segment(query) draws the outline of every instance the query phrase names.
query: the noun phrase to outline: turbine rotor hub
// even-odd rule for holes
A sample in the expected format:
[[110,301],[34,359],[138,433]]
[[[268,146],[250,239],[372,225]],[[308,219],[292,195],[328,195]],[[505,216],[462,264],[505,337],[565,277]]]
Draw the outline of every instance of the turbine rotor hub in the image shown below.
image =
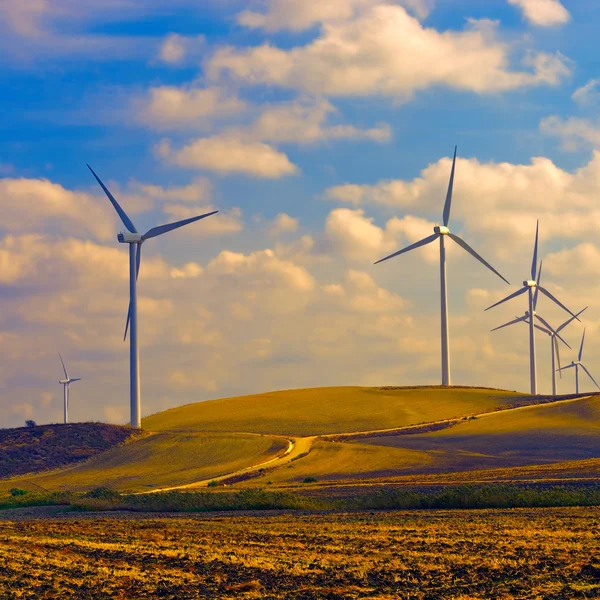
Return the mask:
[[434,227],[434,232],[440,235],[448,235],[450,232],[449,227],[439,225]]
[[537,282],[533,280],[528,280],[523,282],[524,287],[534,288],[537,287]]
[[139,243],[143,242],[142,235],[143,234],[126,232],[122,232],[118,234],[117,238],[120,243]]

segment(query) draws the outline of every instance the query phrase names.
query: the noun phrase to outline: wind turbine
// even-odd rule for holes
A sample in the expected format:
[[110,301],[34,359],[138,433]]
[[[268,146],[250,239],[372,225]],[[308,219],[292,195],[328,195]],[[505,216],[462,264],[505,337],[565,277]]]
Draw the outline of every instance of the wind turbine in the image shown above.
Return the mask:
[[126,338],[128,329],[130,326],[130,427],[141,428],[141,408],[139,362],[138,341],[137,298],[137,280],[139,273],[141,261],[141,248],[144,241],[218,213],[214,211],[198,216],[152,228],[144,234],[139,233],[130,219],[114,197],[88,164],[89,169],[109,199],[129,233],[125,232],[119,233],[117,237],[119,242],[129,244],[130,288],[130,300],[124,339]]
[[59,383],[63,385],[64,393],[64,423],[67,424],[68,422],[68,413],[69,391],[69,385],[74,382],[81,380],[81,378],[70,378],[67,372],[66,366],[59,352],[59,355],[65,376],[65,380],[59,380]]
[[443,225],[435,225],[433,234],[411,245],[376,262],[378,264],[389,259],[433,242],[439,238],[440,246],[440,281],[441,303],[441,348],[442,370],[442,385],[447,386],[451,385],[449,343],[447,292],[446,260],[445,237],[449,237],[461,247],[508,284],[509,282],[462,239],[458,236],[450,232],[448,227],[451,207],[456,162],[457,148],[455,148],[448,189],[443,212]]
[[[539,278],[541,274],[541,264],[539,274],[537,267],[538,246],[539,238],[539,219],[536,226],[536,233],[531,271],[531,279],[523,282],[523,287],[500,301],[485,309],[487,311],[509,300],[529,292],[529,308],[528,315],[535,315],[535,307],[537,303],[538,290],[579,321],[578,317],[567,308],[549,292],[539,284]],[[530,352],[530,387],[532,395],[537,395],[537,390],[536,354],[535,353],[535,326],[534,319],[528,318],[529,330]],[[538,279],[536,282],[536,274]]]
[[[571,350],[570,345],[560,336],[560,332],[576,318],[578,318],[588,307],[585,308],[560,325],[556,330],[542,317],[536,312],[539,287],[536,287],[533,304],[535,319],[543,325],[535,324],[535,328],[550,336],[551,346],[552,374],[552,395],[556,396],[556,362],[560,370],[560,358],[558,340],[565,344]],[[526,311],[524,315],[491,330],[492,332],[522,322],[529,325],[530,312]],[[540,262],[540,266],[538,274],[537,286],[539,286],[542,269],[542,262]]]
[[579,368],[581,367],[589,377],[599,390],[600,387],[596,381],[592,376],[588,370],[581,361],[585,337],[585,330],[584,328],[582,339],[578,356],[577,361],[573,361],[570,365],[563,367],[559,369],[561,371],[572,368],[575,368],[576,392],[579,395]]

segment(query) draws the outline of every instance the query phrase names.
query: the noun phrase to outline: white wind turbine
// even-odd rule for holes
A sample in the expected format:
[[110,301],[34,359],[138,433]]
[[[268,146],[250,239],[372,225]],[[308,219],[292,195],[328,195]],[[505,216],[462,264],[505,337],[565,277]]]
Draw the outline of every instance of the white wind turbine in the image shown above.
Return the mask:
[[219,211],[215,211],[176,222],[152,228],[144,234],[139,233],[130,219],[110,192],[88,164],[89,169],[109,199],[129,233],[125,232],[119,233],[117,237],[119,242],[129,244],[130,288],[130,300],[125,333],[125,339],[130,326],[130,419],[131,427],[141,428],[141,408],[139,362],[138,341],[137,298],[137,282],[141,261],[141,248],[144,241],[168,232],[217,213]]
[[579,351],[577,361],[572,361],[570,365],[560,368],[560,372],[571,368],[575,368],[576,392],[579,395],[579,368],[582,368],[599,390],[600,387],[596,381],[588,370],[581,361],[582,357],[584,343],[585,337],[585,329],[584,329],[581,343]]
[[79,378],[70,378],[67,372],[66,366],[59,352],[59,355],[65,376],[65,380],[59,380],[59,383],[63,385],[64,395],[64,423],[67,424],[68,422],[68,414],[69,392],[69,385],[74,382],[82,380]]
[[448,189],[443,212],[443,225],[434,226],[434,234],[415,243],[376,262],[378,264],[389,259],[433,242],[439,238],[440,246],[440,266],[441,318],[441,348],[442,370],[442,385],[447,386],[451,385],[449,343],[447,291],[445,236],[447,236],[508,284],[509,282],[462,239],[449,231],[448,225],[450,216],[455,170],[457,150],[456,146],[454,154]]
[[[517,291],[489,307],[485,309],[487,311],[505,302],[528,292],[529,294],[529,309],[527,315],[532,315],[536,316],[535,309],[537,302],[537,298],[538,290],[579,321],[578,317],[567,308],[543,287],[539,285],[539,278],[541,274],[541,264],[539,274],[537,268],[538,243],[539,239],[539,220],[536,227],[536,233],[533,257],[531,271],[531,279],[523,282],[523,287]],[[536,356],[535,351],[535,324],[534,320],[527,317],[529,326],[530,356],[530,387],[532,395],[537,395],[537,390]],[[537,274],[538,280],[536,281]]]

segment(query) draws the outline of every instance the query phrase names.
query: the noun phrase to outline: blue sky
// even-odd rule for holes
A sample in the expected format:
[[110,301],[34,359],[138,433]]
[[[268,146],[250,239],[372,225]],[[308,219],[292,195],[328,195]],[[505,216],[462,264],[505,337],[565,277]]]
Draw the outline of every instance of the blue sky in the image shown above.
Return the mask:
[[[588,304],[588,364],[594,371],[600,351],[595,276],[600,259],[597,243],[600,188],[600,123],[597,119],[600,78],[595,47],[600,10],[591,0],[415,0],[229,1],[151,0],[147,2],[50,0],[7,1],[0,8],[0,110],[0,203],[5,217],[0,225],[0,288],[5,301],[0,323],[0,399],[8,427],[31,417],[41,422],[61,419],[58,349],[84,380],[73,392],[72,417],[123,422],[127,419],[127,347],[120,341],[127,303],[126,256],[114,237],[121,226],[84,165],[89,162],[115,193],[140,229],[218,207],[220,215],[147,245],[140,284],[143,414],[195,400],[289,387],[349,384],[375,385],[435,383],[439,380],[438,283],[435,256],[423,251],[374,268],[374,260],[427,234],[440,219],[453,146],[460,146],[452,226],[516,285],[527,275],[536,220],[540,218],[548,286],[575,311]],[[471,259],[452,248],[450,294],[454,382],[527,390],[526,329],[490,335],[488,330],[525,309],[519,305],[484,314],[483,309],[510,290]],[[539,338],[541,391],[549,388],[545,338]],[[547,305],[544,313],[558,324],[564,315]],[[575,345],[582,328],[573,327],[569,338]]]

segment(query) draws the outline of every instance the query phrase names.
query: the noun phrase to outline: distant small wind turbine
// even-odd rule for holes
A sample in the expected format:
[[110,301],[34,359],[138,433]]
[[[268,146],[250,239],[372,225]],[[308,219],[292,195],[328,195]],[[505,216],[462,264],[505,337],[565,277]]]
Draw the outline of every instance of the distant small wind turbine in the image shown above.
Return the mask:
[[138,233],[133,223],[110,192],[88,164],[89,169],[109,199],[129,233],[125,232],[119,233],[117,237],[119,242],[129,244],[130,286],[130,301],[124,339],[126,338],[129,325],[131,330],[130,335],[130,419],[131,427],[141,428],[141,406],[138,341],[137,296],[137,280],[139,273],[141,261],[141,248],[144,241],[218,213],[214,211],[198,216],[152,228],[143,235]]
[[[539,220],[536,227],[536,233],[533,257],[531,269],[531,279],[523,282],[523,287],[500,301],[485,309],[487,311],[505,302],[528,292],[529,294],[529,308],[528,315],[535,315],[535,307],[537,304],[537,298],[538,290],[579,321],[578,317],[565,306],[543,287],[539,283],[539,279],[541,272],[541,264],[539,274],[537,268],[537,264],[539,233]],[[535,324],[534,319],[528,319],[529,329],[530,353],[530,387],[532,395],[537,395],[537,390],[536,356],[535,349]],[[537,275],[538,281],[535,280]]]
[[64,393],[64,423],[67,424],[68,422],[68,414],[69,392],[69,385],[74,382],[81,380],[81,378],[70,378],[67,372],[66,366],[59,352],[59,355],[65,376],[65,380],[60,380],[59,383],[63,385]]
[[434,227],[434,234],[415,243],[376,262],[378,264],[389,259],[430,243],[439,238],[440,244],[441,315],[441,347],[442,369],[442,385],[447,386],[451,385],[448,317],[447,294],[446,259],[445,240],[446,235],[508,284],[509,282],[495,269],[488,263],[463,240],[458,236],[450,232],[448,226],[450,214],[456,162],[457,148],[455,148],[449,184],[443,212],[443,226],[439,225]]
[[572,361],[570,365],[560,368],[560,372],[571,368],[575,368],[576,392],[579,395],[579,368],[582,368],[599,390],[600,387],[588,370],[581,361],[582,357],[584,343],[585,337],[585,329],[584,329],[581,343],[578,355],[577,361]]

